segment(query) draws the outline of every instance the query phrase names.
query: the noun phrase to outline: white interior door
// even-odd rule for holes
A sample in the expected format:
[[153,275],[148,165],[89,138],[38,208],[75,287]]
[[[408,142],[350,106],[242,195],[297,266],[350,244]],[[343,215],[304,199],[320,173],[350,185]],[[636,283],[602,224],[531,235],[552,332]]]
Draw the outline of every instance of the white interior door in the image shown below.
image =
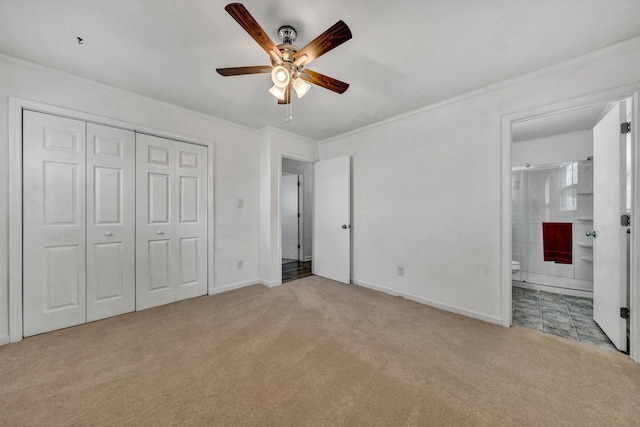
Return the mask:
[[29,336],[86,322],[85,237],[85,136],[85,122],[28,111],[23,111],[23,323],[23,335]]
[[344,283],[350,283],[351,245],[351,232],[350,228],[351,208],[350,158],[346,156],[318,162],[314,164],[314,200],[313,270],[314,274]]
[[207,183],[207,147],[180,142],[176,142],[176,162],[175,187],[177,192],[172,201],[175,206],[174,211],[177,215],[174,234],[176,238],[174,242],[176,258],[176,300],[181,300],[207,294],[207,220],[208,216],[207,201],[208,188]]
[[626,195],[625,180],[626,176],[625,139],[621,137],[620,126],[626,117],[624,103],[617,103],[596,126],[593,131],[594,157],[593,164],[594,194],[594,230],[597,236],[593,239],[594,269],[594,319],[619,350],[626,351],[626,320],[620,317],[620,308],[626,306],[627,297],[626,292],[626,228],[621,226],[620,218],[626,211]]
[[87,130],[87,322],[130,312],[135,310],[135,132],[88,123]]
[[282,241],[282,258],[298,260],[299,258],[298,252],[299,238],[299,207],[298,194],[299,190],[297,174],[282,175],[280,201],[281,199],[281,219]]
[[136,176],[136,308],[140,310],[207,293],[207,158],[207,148],[143,134],[136,134],[136,155],[137,159]]

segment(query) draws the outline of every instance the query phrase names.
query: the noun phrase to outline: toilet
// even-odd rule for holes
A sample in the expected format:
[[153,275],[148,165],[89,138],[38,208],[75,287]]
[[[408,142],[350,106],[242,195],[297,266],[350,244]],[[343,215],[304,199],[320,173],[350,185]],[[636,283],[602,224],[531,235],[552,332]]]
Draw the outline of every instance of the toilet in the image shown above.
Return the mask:
[[520,262],[512,260],[512,274],[514,274],[520,271]]

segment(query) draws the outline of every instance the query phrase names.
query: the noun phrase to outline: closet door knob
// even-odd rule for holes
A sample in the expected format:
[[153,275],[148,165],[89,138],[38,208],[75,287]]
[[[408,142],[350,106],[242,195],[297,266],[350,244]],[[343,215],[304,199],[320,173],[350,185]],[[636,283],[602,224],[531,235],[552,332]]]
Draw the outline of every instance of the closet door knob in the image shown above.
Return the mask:
[[103,234],[107,237],[109,237],[113,236],[113,233],[112,232],[106,232]]
[[597,234],[596,231],[587,231],[586,234],[587,237],[591,236],[595,238]]
[[157,233],[155,234],[159,235],[163,235],[164,233],[163,231],[159,230],[155,232]]

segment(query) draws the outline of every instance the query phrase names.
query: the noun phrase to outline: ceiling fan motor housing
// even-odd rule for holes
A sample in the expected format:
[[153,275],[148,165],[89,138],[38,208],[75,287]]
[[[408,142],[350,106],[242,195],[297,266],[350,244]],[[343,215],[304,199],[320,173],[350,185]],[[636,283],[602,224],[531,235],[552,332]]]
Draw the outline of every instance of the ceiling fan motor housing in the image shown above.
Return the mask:
[[292,44],[296,41],[297,34],[296,30],[292,27],[288,25],[284,25],[279,28],[278,33],[279,37],[283,40],[283,44]]
[[[290,26],[286,25],[279,28],[278,34],[283,41],[283,43],[277,46],[282,54],[282,61],[289,64],[294,61],[295,55],[299,49],[299,48],[292,44],[296,40],[297,34],[296,30]],[[272,60],[273,65],[275,65],[275,61]],[[293,70],[294,67],[289,67]]]

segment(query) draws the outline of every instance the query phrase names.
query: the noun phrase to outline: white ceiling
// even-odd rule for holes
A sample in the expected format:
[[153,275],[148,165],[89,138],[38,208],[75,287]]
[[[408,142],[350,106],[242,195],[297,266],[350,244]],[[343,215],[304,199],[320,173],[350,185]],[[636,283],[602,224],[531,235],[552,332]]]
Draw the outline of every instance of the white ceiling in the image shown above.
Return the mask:
[[523,120],[512,125],[512,142],[519,142],[576,132],[589,130],[593,129],[603,116],[608,103],[599,103],[579,108],[555,113]]
[[[269,64],[267,55],[224,10],[227,0],[0,0],[0,52],[21,58],[258,129],[269,125],[320,140],[577,56],[640,35],[640,0],[395,0],[246,0],[242,3],[278,44],[277,29],[287,23],[298,30],[297,44],[300,48],[342,18],[350,27],[354,38],[314,62],[311,69],[352,84],[343,96],[316,86],[301,100],[293,100],[294,121],[285,124],[285,106],[278,106],[268,90],[271,85],[268,74],[231,77],[218,76],[214,68]],[[77,45],[76,36],[84,37],[85,44]]]

